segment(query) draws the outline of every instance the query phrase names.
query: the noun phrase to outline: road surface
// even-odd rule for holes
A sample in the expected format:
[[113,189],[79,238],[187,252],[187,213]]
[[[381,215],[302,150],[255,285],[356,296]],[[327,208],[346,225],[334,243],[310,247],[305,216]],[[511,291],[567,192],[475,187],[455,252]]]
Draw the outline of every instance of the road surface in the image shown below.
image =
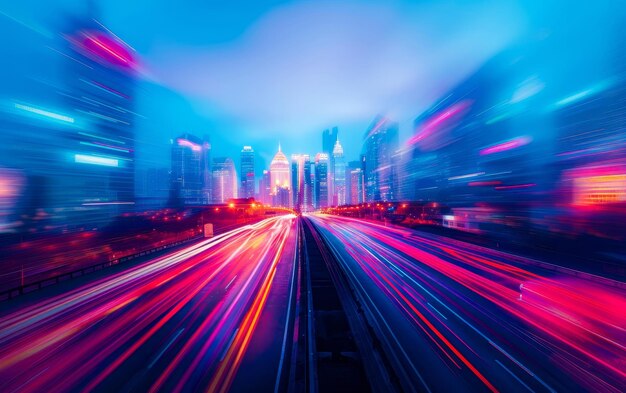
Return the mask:
[[207,391],[246,390],[252,380],[258,390],[273,391],[285,367],[284,352],[290,351],[288,335],[290,327],[289,305],[292,301],[297,235],[295,215],[268,218],[254,225],[243,227],[138,265],[121,272],[94,280],[65,293],[49,297],[38,295],[37,300],[28,302],[28,296],[3,304],[0,314],[0,379],[3,392],[58,391]]
[[434,235],[422,234],[411,230],[334,216],[310,215],[311,220],[328,242],[361,302],[403,388],[408,391],[583,391],[626,392],[626,292],[623,284],[593,277],[513,255]]

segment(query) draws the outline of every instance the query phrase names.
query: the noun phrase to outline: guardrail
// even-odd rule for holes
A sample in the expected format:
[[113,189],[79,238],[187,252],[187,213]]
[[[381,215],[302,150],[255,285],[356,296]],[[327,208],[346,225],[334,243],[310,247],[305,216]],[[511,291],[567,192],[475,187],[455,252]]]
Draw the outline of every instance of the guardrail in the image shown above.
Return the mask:
[[[303,238],[309,232],[311,240],[311,246],[319,252],[317,256],[306,257],[307,272],[310,278],[309,285],[311,285],[313,301],[309,304],[310,320],[314,326],[321,322],[315,321],[316,315],[316,289],[318,300],[322,294],[318,291],[325,291],[320,275],[312,271],[324,271],[334,290],[334,294],[339,302],[342,313],[346,320],[350,334],[350,339],[356,347],[356,356],[357,362],[353,364],[354,369],[343,378],[351,379],[352,389],[359,390],[359,384],[366,383],[372,391],[381,392],[396,392],[401,390],[401,385],[393,371],[368,320],[362,299],[358,298],[343,270],[337,260],[337,256],[332,246],[327,240],[307,218],[303,218]],[[307,391],[314,392],[324,385],[328,388],[329,381],[333,381],[337,376],[332,373],[320,372],[313,367],[320,359],[315,340],[317,335],[316,329],[312,328],[308,342],[313,344],[313,355],[310,359],[309,368],[315,372],[309,378],[313,380]],[[357,369],[361,369],[368,381],[354,379],[357,374],[353,373]],[[342,351],[341,347],[336,344],[330,346],[326,341],[325,350]],[[329,331],[330,327],[324,324],[322,319],[323,331]],[[304,240],[305,254],[311,252]],[[326,293],[321,298],[329,299],[330,294]],[[322,314],[329,313],[325,307]],[[312,269],[314,264],[318,264],[317,269]],[[332,352],[331,359],[335,356],[336,352]],[[341,357],[343,352],[338,352]],[[329,286],[325,290],[331,290]]]
[[202,238],[201,235],[164,245],[119,258],[117,258],[78,269],[73,271],[60,274],[6,290],[0,292],[0,301],[6,301],[27,293],[42,289],[42,288],[75,278],[84,276],[84,275],[126,262],[137,258],[180,245]]

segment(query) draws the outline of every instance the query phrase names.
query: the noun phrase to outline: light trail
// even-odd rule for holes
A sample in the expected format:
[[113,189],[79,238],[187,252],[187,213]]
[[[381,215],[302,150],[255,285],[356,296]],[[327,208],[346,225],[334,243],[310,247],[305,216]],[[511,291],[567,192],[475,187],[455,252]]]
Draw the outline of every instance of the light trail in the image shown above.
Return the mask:
[[0,316],[0,377],[3,381],[3,389],[30,392],[45,390],[70,390],[119,389],[132,380],[138,380],[143,389],[180,391],[199,386],[219,386],[224,390],[232,383],[252,338],[274,282],[278,264],[293,264],[293,258],[286,258],[287,251],[295,249],[295,217],[291,215],[266,219],[259,223],[243,227],[95,281],[66,293]]
[[[621,391],[626,384],[626,373],[623,366],[626,352],[626,292],[618,287],[545,269],[524,258],[431,235],[420,235],[410,230],[341,217],[319,215],[310,217],[339,254],[344,268],[354,272],[353,280],[359,280],[357,287],[366,288],[368,300],[387,299],[374,305],[383,310],[389,325],[406,344],[414,347],[414,353],[407,351],[406,362],[415,362],[427,377],[427,386],[445,388],[450,381],[442,381],[442,370],[449,370],[448,379],[456,380],[462,386],[478,387],[477,383],[489,389],[506,391],[522,389],[558,391],[584,388],[588,390]],[[415,332],[407,335],[407,319]],[[416,347],[416,342],[422,342],[428,347]]]

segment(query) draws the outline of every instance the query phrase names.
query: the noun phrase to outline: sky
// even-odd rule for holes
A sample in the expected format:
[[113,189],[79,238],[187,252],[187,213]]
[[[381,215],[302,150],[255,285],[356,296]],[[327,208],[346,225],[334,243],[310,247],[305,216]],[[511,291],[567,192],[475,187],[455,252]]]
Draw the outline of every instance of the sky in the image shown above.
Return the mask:
[[[181,134],[210,135],[215,156],[237,157],[243,145],[251,145],[257,153],[257,171],[267,167],[280,141],[286,153],[316,153],[321,150],[321,132],[336,125],[348,160],[358,159],[364,131],[377,114],[383,114],[399,122],[401,141],[412,135],[412,122],[418,115],[491,58],[508,47],[558,34],[569,34],[595,17],[601,19],[610,14],[611,2],[588,5],[559,1],[550,2],[501,0],[438,1],[219,1],[107,0],[91,2],[93,13],[99,21],[135,50],[141,64],[137,96],[137,139],[142,148],[137,151],[138,159],[146,166],[169,167],[169,140]],[[66,13],[84,13],[90,2],[76,0],[26,1],[0,3],[0,45],[17,53],[20,41],[28,48],[28,37],[34,35],[55,35],[53,27]],[[36,66],[17,62],[14,70]],[[22,59],[33,58],[29,50],[23,48]],[[27,34],[10,34],[24,30]]]

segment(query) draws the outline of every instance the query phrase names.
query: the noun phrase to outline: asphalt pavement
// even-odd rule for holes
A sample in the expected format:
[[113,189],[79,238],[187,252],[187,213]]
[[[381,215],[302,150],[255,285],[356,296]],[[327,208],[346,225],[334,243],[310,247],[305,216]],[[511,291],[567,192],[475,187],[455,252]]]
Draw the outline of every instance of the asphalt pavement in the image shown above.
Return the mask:
[[393,369],[407,391],[592,391],[619,392],[626,390],[626,292],[623,284],[552,265],[547,261],[538,261],[430,234],[424,234],[403,228],[335,216],[311,215],[310,219],[326,239],[350,281],[391,361]]
[[[120,272],[91,280],[63,293],[47,297],[45,292],[36,294],[35,301],[25,296],[3,304],[0,313],[0,377],[3,392],[68,391],[208,391],[247,390],[245,384],[233,383],[239,379],[256,379],[257,387],[265,391],[274,391],[280,368],[284,330],[290,328],[286,306],[291,292],[297,236],[295,215],[268,218],[256,224],[243,227],[142,263]],[[263,380],[256,378],[259,374],[269,376]]]

